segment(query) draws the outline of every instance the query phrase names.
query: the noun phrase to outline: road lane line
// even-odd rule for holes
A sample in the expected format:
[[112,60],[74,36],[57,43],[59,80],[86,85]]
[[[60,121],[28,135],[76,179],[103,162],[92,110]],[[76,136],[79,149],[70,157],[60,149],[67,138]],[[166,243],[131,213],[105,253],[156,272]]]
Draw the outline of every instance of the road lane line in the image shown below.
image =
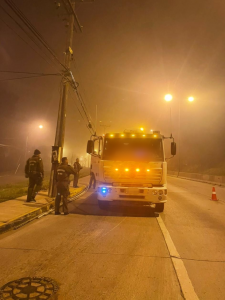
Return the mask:
[[195,291],[186,269],[184,265],[183,260],[181,259],[179,254],[166,227],[160,215],[157,219],[159,225],[163,235],[171,257],[173,265],[179,281],[182,292],[184,296],[185,300],[200,300],[195,292]]

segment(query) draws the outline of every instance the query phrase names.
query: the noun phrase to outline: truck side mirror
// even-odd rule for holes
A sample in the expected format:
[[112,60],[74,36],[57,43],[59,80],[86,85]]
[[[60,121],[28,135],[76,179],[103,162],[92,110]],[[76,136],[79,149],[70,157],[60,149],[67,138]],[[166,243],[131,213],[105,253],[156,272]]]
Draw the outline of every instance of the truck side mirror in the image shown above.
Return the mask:
[[92,154],[94,149],[94,142],[91,140],[89,140],[87,144],[87,148],[86,152],[89,154]]
[[172,156],[176,155],[176,144],[177,143],[173,142],[171,144],[171,155],[174,155]]

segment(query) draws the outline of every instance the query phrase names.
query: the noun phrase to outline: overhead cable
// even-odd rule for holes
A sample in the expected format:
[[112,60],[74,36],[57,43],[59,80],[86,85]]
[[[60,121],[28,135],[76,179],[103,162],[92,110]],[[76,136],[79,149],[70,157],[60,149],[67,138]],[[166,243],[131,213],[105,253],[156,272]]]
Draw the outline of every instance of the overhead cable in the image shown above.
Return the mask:
[[56,62],[54,62],[44,53],[42,48],[40,46],[28,32],[22,27],[20,23],[19,23],[14,19],[12,15],[10,15],[0,4],[0,7],[4,13],[10,17],[14,22],[28,37],[46,56],[50,61],[49,61],[43,56],[33,47],[20,35],[10,26],[1,18],[2,22],[18,36],[22,40],[34,51],[49,64],[54,64],[54,67],[56,67]]
[[5,1],[7,4],[13,11],[24,24],[33,34],[49,52],[52,56],[64,69],[68,71],[68,68],[60,61],[55,53],[44,39],[38,31],[27,18],[14,3],[12,0],[5,0]]
[[0,71],[0,73],[6,73],[19,74],[23,74],[38,75],[45,76],[49,76],[53,75],[54,76],[58,75],[58,76],[62,74],[58,73],[45,73],[29,72],[13,71]]
[[0,82],[5,81],[19,80],[22,79],[35,78],[39,77],[40,79],[40,77],[53,76],[61,76],[61,74],[49,74],[45,75],[40,75],[28,76],[20,77],[12,78],[4,79],[0,79]]

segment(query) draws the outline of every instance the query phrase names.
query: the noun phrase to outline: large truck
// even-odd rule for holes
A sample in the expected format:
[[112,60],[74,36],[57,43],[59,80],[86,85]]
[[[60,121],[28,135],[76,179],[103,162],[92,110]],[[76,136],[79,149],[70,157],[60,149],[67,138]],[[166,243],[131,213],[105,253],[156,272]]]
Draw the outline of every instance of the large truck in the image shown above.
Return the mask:
[[130,130],[119,133],[108,133],[103,136],[99,136],[93,135],[87,145],[87,151],[91,156],[91,172],[95,176],[97,189],[97,196],[99,207],[103,209],[107,207],[110,202],[115,202],[119,204],[134,204],[155,205],[156,212],[163,212],[165,203],[167,202],[167,164],[165,156],[164,144],[164,140],[168,138],[173,139],[171,143],[171,154],[173,157],[176,153],[176,144],[172,136],[168,137],[161,135],[159,131],[153,131],[149,134],[137,131]]

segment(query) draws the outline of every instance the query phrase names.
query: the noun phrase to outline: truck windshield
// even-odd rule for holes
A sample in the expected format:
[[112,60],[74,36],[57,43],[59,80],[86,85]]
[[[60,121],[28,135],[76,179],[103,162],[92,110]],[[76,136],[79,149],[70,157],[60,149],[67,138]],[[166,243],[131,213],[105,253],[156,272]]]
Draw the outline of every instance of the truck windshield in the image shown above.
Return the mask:
[[161,139],[145,138],[147,139],[139,138],[132,139],[130,138],[106,138],[104,143],[103,156],[104,160],[135,161],[164,161],[162,141]]

